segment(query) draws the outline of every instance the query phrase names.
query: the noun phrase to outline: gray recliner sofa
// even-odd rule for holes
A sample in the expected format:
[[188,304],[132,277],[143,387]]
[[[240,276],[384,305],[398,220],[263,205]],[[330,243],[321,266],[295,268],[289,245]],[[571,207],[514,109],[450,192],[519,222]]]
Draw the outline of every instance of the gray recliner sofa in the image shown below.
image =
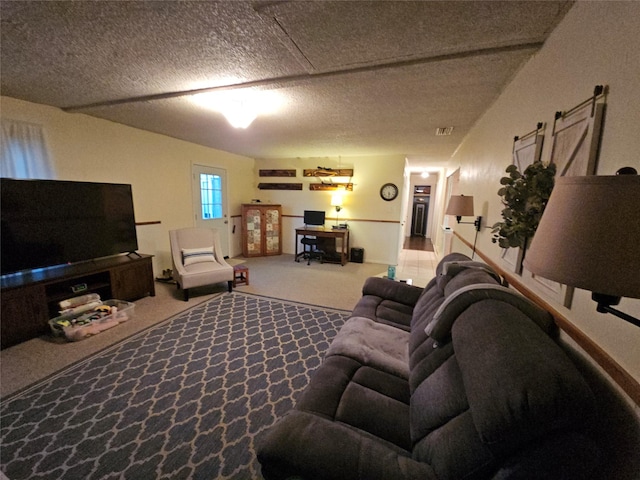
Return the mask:
[[553,338],[554,326],[550,315],[521,296],[500,285],[499,277],[487,266],[459,254],[451,254],[439,263],[436,276],[424,289],[380,278],[366,280],[362,298],[332,343],[322,365],[317,369],[294,409],[282,418],[259,440],[258,456],[265,479],[439,479],[588,479],[599,462],[599,449],[584,431],[594,411],[594,396],[583,378]]

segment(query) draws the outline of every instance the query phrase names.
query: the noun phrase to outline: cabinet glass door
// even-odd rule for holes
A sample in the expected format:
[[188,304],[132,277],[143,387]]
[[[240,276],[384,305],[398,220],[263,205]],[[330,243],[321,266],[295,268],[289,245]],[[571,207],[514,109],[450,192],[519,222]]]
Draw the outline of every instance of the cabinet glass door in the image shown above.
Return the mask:
[[246,212],[246,246],[248,255],[260,255],[262,251],[261,224],[262,224],[261,211],[259,208],[249,208]]
[[265,211],[265,254],[278,254],[280,251],[280,217],[278,209],[269,209]]

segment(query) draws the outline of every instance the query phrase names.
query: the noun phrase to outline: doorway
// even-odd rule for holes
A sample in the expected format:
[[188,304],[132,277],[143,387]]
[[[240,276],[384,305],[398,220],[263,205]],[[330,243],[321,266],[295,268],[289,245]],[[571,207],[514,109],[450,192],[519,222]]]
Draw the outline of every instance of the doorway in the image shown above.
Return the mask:
[[426,232],[428,217],[429,201],[429,197],[419,198],[414,197],[412,213],[412,217],[411,236],[417,236],[424,237],[426,236]]
[[413,189],[413,201],[411,227],[411,237],[426,237],[427,232],[431,185],[415,185]]
[[222,253],[225,258],[229,258],[229,227],[227,203],[226,199],[227,195],[226,189],[227,181],[226,170],[217,168],[199,165],[192,165],[192,172],[193,186],[192,186],[195,217],[195,226],[201,228],[217,229],[220,237]]

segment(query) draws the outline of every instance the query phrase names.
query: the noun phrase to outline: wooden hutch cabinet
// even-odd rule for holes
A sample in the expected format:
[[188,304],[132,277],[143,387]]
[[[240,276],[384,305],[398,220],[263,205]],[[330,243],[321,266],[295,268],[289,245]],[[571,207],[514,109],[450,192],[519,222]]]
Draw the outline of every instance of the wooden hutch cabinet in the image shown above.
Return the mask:
[[276,255],[282,254],[282,222],[281,205],[267,204],[242,204],[242,241],[243,255],[247,257]]

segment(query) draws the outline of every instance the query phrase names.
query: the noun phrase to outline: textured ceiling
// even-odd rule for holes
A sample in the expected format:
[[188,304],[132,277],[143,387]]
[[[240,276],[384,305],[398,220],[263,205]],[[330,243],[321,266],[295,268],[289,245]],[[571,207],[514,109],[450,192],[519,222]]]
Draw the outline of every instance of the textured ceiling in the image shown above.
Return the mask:
[[[446,162],[474,122],[484,113],[524,62],[536,52],[573,3],[565,1],[432,1],[264,1],[1,1],[1,95],[59,107],[254,158],[372,155],[406,155],[417,161]],[[236,90],[265,90],[278,93],[285,101],[279,112],[257,118],[247,130],[233,129],[220,113],[195,104],[190,94],[209,89]],[[435,136],[436,127],[454,126],[452,136]]]

